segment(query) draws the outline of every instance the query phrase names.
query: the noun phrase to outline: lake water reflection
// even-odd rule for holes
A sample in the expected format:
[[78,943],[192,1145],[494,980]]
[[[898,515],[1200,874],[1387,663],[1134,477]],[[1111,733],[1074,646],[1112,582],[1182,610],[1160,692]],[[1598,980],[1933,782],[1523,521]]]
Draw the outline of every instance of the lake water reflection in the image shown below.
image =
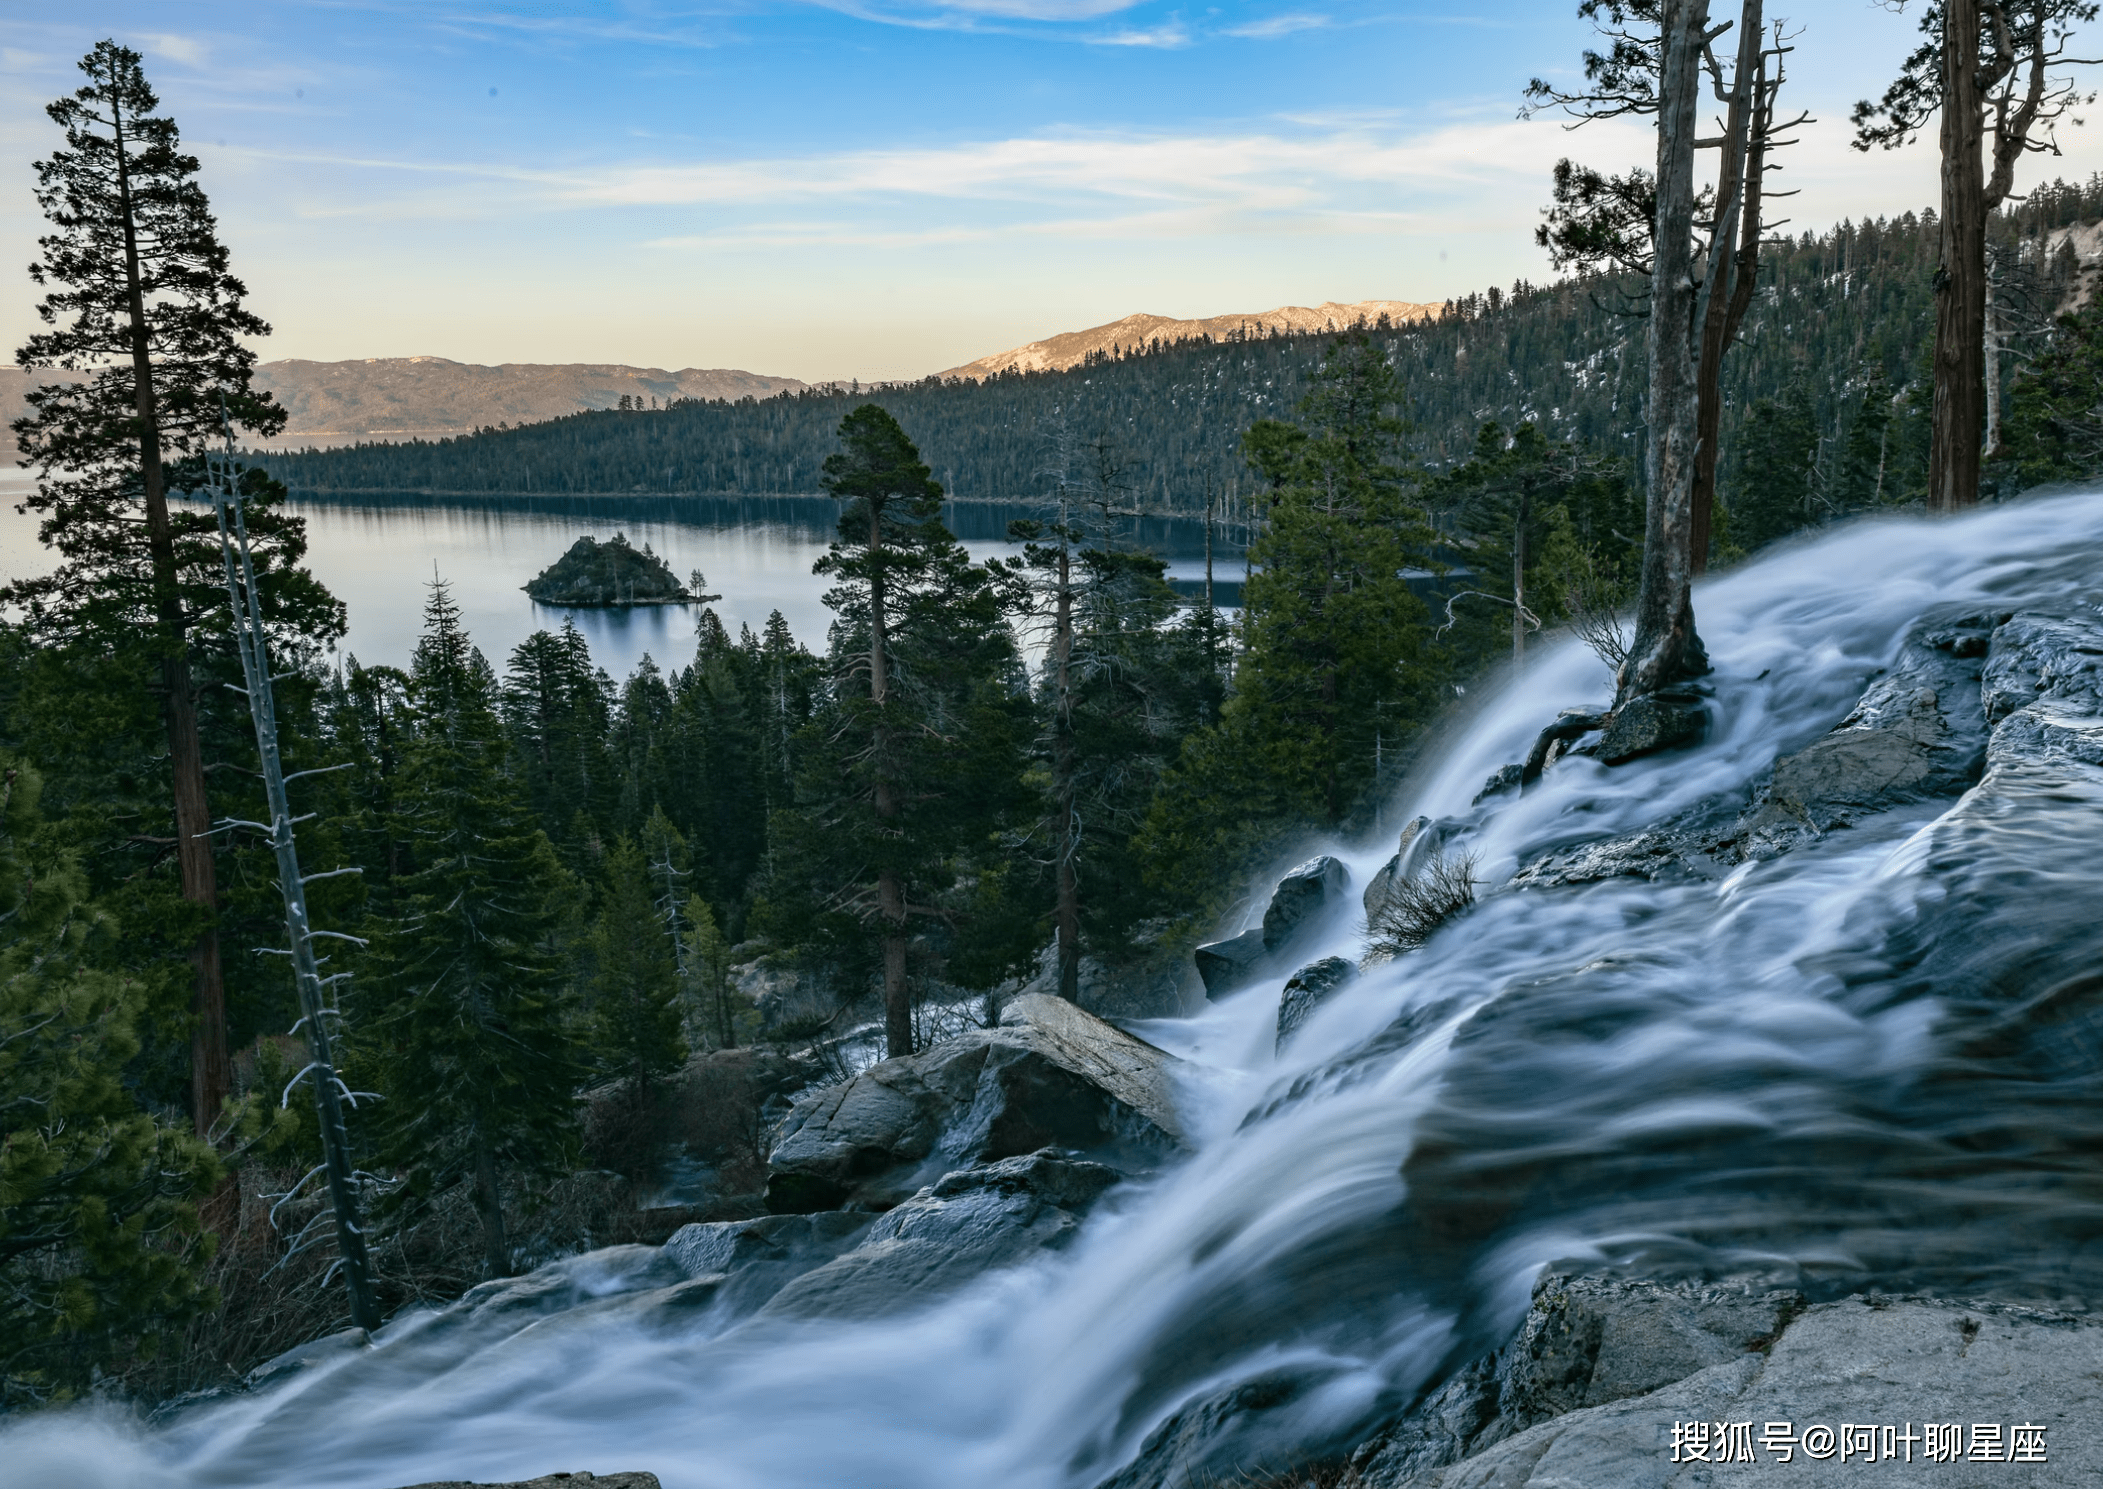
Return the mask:
[[[759,631],[776,608],[802,643],[822,651],[830,617],[821,600],[826,584],[810,572],[833,535],[838,508],[830,499],[673,496],[435,498],[410,494],[377,494],[350,499],[300,498],[291,506],[309,521],[311,569],[349,606],[349,633],[342,648],[367,663],[406,664],[434,578],[447,582],[477,645],[500,670],[513,647],[537,629],[559,627],[566,616],[587,636],[595,661],[619,680],[647,655],[669,670],[692,660],[698,608],[568,609],[538,605],[521,588],[584,534],[603,540],[618,532],[657,551],[679,576],[701,569],[718,613],[734,636],[742,624]],[[1203,524],[1186,520],[1140,519],[1119,540],[1168,557],[1172,579],[1195,598],[1203,575]],[[27,479],[12,472],[0,484],[0,576],[14,577],[47,569],[49,556],[35,540],[35,520],[15,512]],[[985,504],[951,504],[945,516],[976,558],[1017,551],[1003,539],[1007,522],[1023,509]],[[1241,551],[1216,538],[1216,600],[1224,606],[1238,602]]]

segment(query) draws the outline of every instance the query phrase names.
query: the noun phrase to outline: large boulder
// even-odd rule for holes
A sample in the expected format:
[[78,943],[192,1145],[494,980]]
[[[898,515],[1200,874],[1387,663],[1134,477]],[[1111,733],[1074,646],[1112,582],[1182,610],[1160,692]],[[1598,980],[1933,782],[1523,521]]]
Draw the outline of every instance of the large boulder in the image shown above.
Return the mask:
[[1291,1034],[1322,1004],[1356,977],[1359,971],[1357,964],[1345,957],[1326,957],[1303,967],[1288,980],[1282,992],[1276,1023],[1275,1047],[1281,1049]]
[[[1638,1489],[1709,1489],[1806,1482],[1847,1486],[1891,1485],[1925,1479],[1961,1487],[2103,1483],[2103,1441],[2090,1429],[2103,1415],[2103,1324],[2093,1318],[1976,1302],[1858,1297],[1810,1308],[1752,1347],[1647,1393],[1562,1412],[1446,1466],[1363,1463],[1358,1483],[1369,1489],[1543,1489],[1582,1485]],[[1931,1456],[1927,1427],[1931,1422],[1956,1438],[1938,1436]]]
[[[1992,1302],[1870,1296],[1808,1306],[1801,1294],[1746,1285],[1675,1283],[1551,1274],[1537,1282],[1530,1309],[1500,1347],[1462,1364],[1398,1414],[1363,1426],[1340,1420],[1320,1362],[1273,1366],[1193,1397],[1150,1433],[1133,1459],[1097,1489],[1169,1489],[1248,1476],[1281,1483],[1322,1464],[1315,1481],[1360,1489],[1711,1489],[1813,1480],[1845,1486],[1898,1484],[1926,1475],[1966,1488],[2103,1482],[2103,1443],[2087,1427],[2103,1416],[2103,1319]],[[1924,1458],[1925,1422],[1964,1424],[1956,1459]],[[1715,1423],[1749,1423],[1749,1461],[1716,1453]],[[1839,1455],[1842,1424],[1875,1424],[1876,1453]],[[1999,1427],[2000,1454],[1991,1465],[1972,1459],[1971,1422]],[[1912,1457],[1885,1458],[1882,1428],[1915,1433]],[[1788,1460],[1766,1444],[1769,1423],[1796,1444]],[[1815,1455],[1803,1449],[1807,1428],[1826,1427]],[[2020,1425],[2028,1458],[2011,1458]],[[1707,1441],[1705,1459],[1688,1452],[1686,1441]]]
[[770,1316],[867,1317],[926,1302],[990,1270],[1011,1265],[1066,1242],[1097,1198],[1120,1178],[1114,1169],[1049,1149],[951,1173],[878,1218],[856,1248],[786,1284],[761,1311]]
[[1174,1057],[1059,998],[1031,994],[1008,1003],[1000,1028],[975,1030],[914,1055],[884,1061],[841,1084],[805,1093],[790,1111],[769,1160],[768,1204],[779,1213],[844,1208],[889,1209],[944,1172],[1055,1147],[1096,1153],[1124,1167],[1149,1167],[1177,1150],[1184,1142],[1172,1095]]
[[1261,925],[1224,940],[1198,947],[1193,955],[1208,998],[1218,998],[1291,964],[1289,959],[1342,902],[1349,883],[1348,869],[1334,856],[1322,855],[1300,864],[1280,879],[1266,908]]
[[1379,912],[1392,885],[1409,875],[1427,850],[1435,849],[1439,836],[1430,817],[1420,815],[1411,819],[1400,832],[1397,852],[1370,877],[1361,897],[1362,910],[1369,921]]
[[1766,810],[1752,825],[1763,826],[1778,814],[1823,832],[1861,813],[1923,799],[1957,795],[1977,781],[1984,763],[1989,721],[1982,707],[1981,674],[1995,616],[1936,617],[1913,628],[1892,668],[1871,683],[1849,715],[1830,734],[1777,763]]
[[1736,1287],[1682,1285],[1551,1275],[1537,1282],[1530,1311],[1507,1344],[1463,1367],[1409,1411],[1374,1434],[1353,1453],[1352,1463],[1367,1485],[1400,1486],[1559,1415],[1635,1397],[1770,1344],[1806,1306],[1800,1293]]
[[1700,739],[1707,725],[1706,707],[1698,697],[1662,690],[1656,694],[1642,695],[1624,702],[1608,719],[1600,739],[1587,751],[1606,765],[1617,765],[1655,753],[1690,745]]
[[663,1246],[664,1257],[690,1281],[709,1284],[712,1296],[730,1313],[741,1315],[756,1310],[799,1277],[826,1264],[852,1247],[871,1223],[867,1213],[825,1212],[807,1215],[769,1215],[746,1221],[689,1224],[673,1234]]

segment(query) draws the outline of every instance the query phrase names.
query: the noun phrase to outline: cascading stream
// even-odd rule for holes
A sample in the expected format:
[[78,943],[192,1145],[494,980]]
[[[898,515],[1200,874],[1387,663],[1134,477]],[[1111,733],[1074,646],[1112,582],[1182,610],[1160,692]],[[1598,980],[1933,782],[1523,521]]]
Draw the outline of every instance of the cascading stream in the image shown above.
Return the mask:
[[[1087,1489],[1112,1473],[1178,1408],[1230,1386],[1284,1382],[1238,1447],[1250,1464],[1338,1446],[1511,1328],[1542,1265],[1557,1261],[1773,1280],[1823,1295],[1880,1287],[2094,1296],[2103,1257],[2093,1071],[2038,1066],[2002,1015],[2099,960],[2103,921],[2092,865],[2103,836],[2103,795],[2077,773],[2025,797],[2022,812],[1955,811],[1949,799],[1891,811],[1715,882],[1607,881],[1579,888],[1492,894],[1420,951],[1362,975],[1272,1054],[1275,984],[1140,1031],[1196,1063],[1199,1085],[1185,1096],[1199,1151],[1170,1173],[1112,1192],[1071,1248],[910,1316],[862,1322],[697,1319],[675,1328],[603,1308],[464,1324],[440,1314],[391,1325],[375,1352],[142,1429],[89,1413],[33,1419],[9,1431],[0,1452],[61,1484],[392,1486],[448,1476],[503,1480],[566,1468],[651,1468],[670,1489]],[[1696,608],[1714,664],[1713,730],[1700,748],[1609,770],[1577,757],[1481,815],[1465,845],[1492,886],[1551,847],[1639,830],[1702,802],[1746,798],[1768,767],[1836,725],[1920,614],[1943,604],[2067,607],[2095,597],[2103,496],[2081,495],[2000,508],[1951,522],[1880,520],[1790,548],[1699,590]],[[1609,679],[1591,654],[1565,643],[1499,691],[1398,805],[1402,815],[1467,816],[1473,793],[1563,707],[1604,702]],[[1314,954],[1358,955],[1358,927],[1338,920]],[[1360,886],[1393,844],[1341,850]],[[621,1292],[616,1258],[585,1289]]]

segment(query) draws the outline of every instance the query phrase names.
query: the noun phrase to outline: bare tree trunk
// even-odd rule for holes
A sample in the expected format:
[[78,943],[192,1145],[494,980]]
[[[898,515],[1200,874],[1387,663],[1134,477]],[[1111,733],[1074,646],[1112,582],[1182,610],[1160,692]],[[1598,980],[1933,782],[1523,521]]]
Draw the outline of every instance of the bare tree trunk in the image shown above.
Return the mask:
[[1707,671],[1707,662],[1692,613],[1692,491],[1698,440],[1697,362],[1694,319],[1699,291],[1692,277],[1691,236],[1695,198],[1693,164],[1706,0],[1663,0],[1657,170],[1657,213],[1649,341],[1650,370],[1646,534],[1633,641],[1618,678],[1617,704]]
[[474,1169],[471,1184],[472,1199],[483,1231],[486,1264],[492,1277],[505,1277],[511,1275],[511,1264],[496,1166],[493,1155],[484,1139],[478,1134],[474,1143]]
[[[912,1014],[907,973],[907,912],[904,886],[894,866],[887,863],[878,872],[878,911],[885,925],[882,944],[887,1057],[909,1056],[913,1048]],[[888,733],[883,714],[888,702],[886,593],[882,565],[882,499],[871,497],[871,669],[870,678],[871,700],[879,712],[872,745],[876,768],[874,807],[880,824],[895,823],[899,810],[895,785],[889,778]]]
[[1515,522],[1513,556],[1513,589],[1512,647],[1515,674],[1523,670],[1525,658],[1525,535],[1530,505],[1526,493],[1521,491]]
[[1731,251],[1739,222],[1752,230],[1752,241],[1757,245],[1757,217],[1746,212],[1752,205],[1751,146],[1762,101],[1761,53],[1763,29],[1762,0],[1744,0],[1739,21],[1739,45],[1721,152],[1714,222],[1711,229],[1708,271],[1702,297],[1700,358],[1697,373],[1697,442],[1691,504],[1691,572],[1698,575],[1706,571],[1717,477],[1721,406],[1720,373],[1735,327],[1730,313],[1735,297],[1734,271],[1743,272]]
[[223,980],[216,930],[216,876],[198,722],[161,456],[155,390],[142,288],[121,103],[114,88],[111,99],[120,216],[122,223],[142,481],[156,613],[160,633],[164,723],[169,745],[178,865],[184,899],[205,909],[207,921],[191,951],[193,967],[191,1077],[191,1107],[195,1131],[208,1136],[231,1091]]
[[1994,286],[1994,264],[1988,263],[1983,282],[1984,314],[1984,348],[1983,353],[1985,424],[1983,461],[1997,459],[2000,453],[2001,395],[1999,327]]
[[1058,820],[1056,839],[1056,920],[1058,988],[1060,997],[1077,1003],[1081,954],[1077,860],[1079,849],[1076,792],[1076,764],[1072,720],[1071,663],[1073,628],[1069,541],[1062,535],[1060,542],[1054,642],[1055,690],[1053,722],[1053,762],[1055,809]]
[[1984,293],[1985,185],[1983,126],[1984,91],[1979,74],[1981,23],[1979,0],[1945,0],[1942,55],[1940,264],[1935,278],[1937,318],[1933,368],[1933,408],[1928,499],[1931,510],[1953,512],[1977,504],[1983,415],[1985,297]]

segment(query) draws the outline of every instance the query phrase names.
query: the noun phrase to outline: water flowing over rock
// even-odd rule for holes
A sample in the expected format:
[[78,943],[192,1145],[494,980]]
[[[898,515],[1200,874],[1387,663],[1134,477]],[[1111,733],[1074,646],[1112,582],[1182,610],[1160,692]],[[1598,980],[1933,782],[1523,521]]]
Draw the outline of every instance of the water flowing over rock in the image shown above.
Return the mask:
[[409,1489],[661,1489],[660,1481],[655,1474],[643,1472],[596,1475],[588,1472],[560,1472],[528,1480],[501,1484],[473,1483],[458,1480],[434,1481],[409,1487]]
[[1208,997],[1218,997],[1244,986],[1283,963],[1317,931],[1342,900],[1349,883],[1349,871],[1339,859],[1324,854],[1297,866],[1280,879],[1268,904],[1260,926],[1223,941],[1198,946],[1194,958]]
[[[2103,1295],[2103,879],[2102,494],[2074,494],[1934,521],[1864,522],[1702,583],[1694,597],[1711,658],[1701,739],[1617,764],[1564,753],[1525,789],[1472,798],[1563,707],[1603,713],[1613,679],[1580,644],[1543,643],[1385,809],[1418,825],[1407,851],[1470,856],[1483,886],[1473,907],[1408,954],[1364,968],[1278,1043],[1272,1002],[1247,994],[1121,1033],[1063,1004],[878,1067],[802,1100],[776,1156],[861,1211],[772,1216],[654,1248],[607,1248],[420,1313],[141,1430],[72,1412],[43,1447],[12,1421],[0,1433],[11,1470],[34,1445],[49,1482],[370,1489],[448,1476],[514,1481],[566,1462],[648,1469],[669,1482],[944,1489],[1177,1489],[1330,1468],[1382,1488],[2083,1484],[2103,1479],[2097,1297]],[[1320,913],[1266,978],[1363,951],[1355,897]],[[1961,1424],[1957,1461],[1883,1461],[1881,1427],[1917,1432]],[[1406,867],[1392,840],[1329,852],[1361,885]],[[1877,1434],[1878,1458],[1809,1455],[1815,1427]],[[2018,1427],[2044,1439],[2045,1461],[2009,1459]],[[1076,1113],[1092,1144],[1033,1136]],[[1971,1459],[1973,1426],[1999,1428],[1995,1462]],[[1791,1423],[1792,1462],[1761,1445],[1769,1423]],[[1742,1422],[1755,1458],[1716,1459]],[[1097,1163],[1126,1176],[1090,1207]]]
[[1013,1265],[1039,1251],[1064,1245],[1097,1198],[1121,1177],[1112,1168],[1046,1151],[951,1173],[878,1218],[855,1249],[789,1283],[765,1306],[764,1314],[845,1318],[872,1316],[921,1303],[993,1269]]
[[1303,967],[1288,980],[1283,990],[1276,1023],[1275,1043],[1279,1048],[1318,1006],[1350,982],[1358,973],[1357,965],[1345,957],[1327,957]]
[[884,1061],[840,1085],[812,1091],[797,1099],[769,1161],[768,1203],[776,1211],[891,1207],[944,1171],[1029,1153],[1048,1146],[1103,1153],[1122,1165],[1149,1168],[1175,1152],[1183,1141],[1170,1087],[1174,1057],[1059,998],[1031,994],[1008,1003],[999,1028],[974,1031],[916,1054]]
[[[1634,1371],[1600,1388],[1592,1376],[1579,1407],[1566,1383],[1511,1410],[1478,1373],[1480,1393],[1449,1420],[1457,1430],[1482,1422],[1457,1462],[1443,1424],[1416,1437],[1405,1430],[1353,1459],[1364,1489],[1545,1489],[1555,1486],[1711,1486],[1813,1480],[1851,1486],[1896,1484],[1927,1476],[1962,1485],[2089,1483],[2103,1481],[2103,1448],[2091,1428],[2103,1413],[2103,1321],[2058,1312],[1985,1303],[1869,1296],[1812,1307],[1744,1350],[1727,1347],[1744,1325],[1709,1336],[1728,1356],[1640,1394],[1624,1386],[1680,1369],[1693,1356],[1684,1320],[1703,1317],[1702,1302],[1638,1323],[1646,1335],[1665,1336],[1663,1354],[1627,1359]],[[1933,1461],[1924,1431],[1932,1422],[1956,1438],[1938,1437]]]

